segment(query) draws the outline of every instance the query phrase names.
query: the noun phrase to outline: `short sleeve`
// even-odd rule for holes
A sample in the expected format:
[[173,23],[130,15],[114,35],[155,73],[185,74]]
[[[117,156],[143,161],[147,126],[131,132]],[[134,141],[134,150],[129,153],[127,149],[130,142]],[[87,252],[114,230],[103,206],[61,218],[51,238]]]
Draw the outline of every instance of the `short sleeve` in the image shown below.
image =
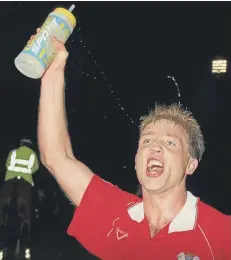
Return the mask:
[[79,206],[76,210],[74,214],[73,218],[68,228],[67,233],[71,236],[75,237],[89,252],[103,259],[107,258],[108,252],[110,250],[115,250],[116,248],[111,244],[108,249],[107,244],[108,242],[107,237],[109,233],[113,226],[112,223],[122,212],[126,210],[127,204],[136,197],[132,195],[105,181],[96,175],[95,174],[91,181],[86,190]]

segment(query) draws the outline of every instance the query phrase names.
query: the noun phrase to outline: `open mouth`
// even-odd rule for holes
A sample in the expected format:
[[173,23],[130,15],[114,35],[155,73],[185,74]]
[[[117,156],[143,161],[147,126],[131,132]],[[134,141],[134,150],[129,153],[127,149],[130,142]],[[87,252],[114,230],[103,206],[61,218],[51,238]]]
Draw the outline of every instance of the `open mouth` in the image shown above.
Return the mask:
[[163,163],[158,160],[154,159],[152,159],[152,158],[148,160],[147,165],[147,171],[146,169],[147,176],[152,177],[158,177],[162,174],[164,170],[164,166]]

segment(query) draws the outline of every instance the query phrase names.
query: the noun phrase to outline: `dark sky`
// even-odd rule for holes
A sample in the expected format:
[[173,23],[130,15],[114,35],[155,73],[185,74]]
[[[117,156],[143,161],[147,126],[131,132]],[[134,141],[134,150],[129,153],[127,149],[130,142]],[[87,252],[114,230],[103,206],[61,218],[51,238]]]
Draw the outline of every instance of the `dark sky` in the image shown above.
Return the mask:
[[[197,172],[188,181],[189,188],[206,202],[231,215],[230,196],[231,171],[229,165],[231,155],[230,114],[231,108],[230,71],[222,78],[215,78],[211,73],[211,60],[217,56],[222,56],[229,61],[231,57],[231,3],[201,2],[181,2],[76,2],[74,14],[78,17],[79,25],[71,36],[66,45],[70,54],[66,70],[67,86],[67,106],[70,131],[75,154],[95,172],[125,189],[134,192],[137,184],[134,168],[134,158],[137,146],[138,120],[157,102],[169,103],[177,100],[177,92],[174,83],[166,77],[169,75],[174,76],[179,85],[181,93],[181,102],[192,111],[200,123],[204,132],[207,150]],[[34,80],[22,75],[14,66],[14,59],[20,52],[29,38],[42,23],[56,3],[52,2],[1,2],[1,38],[0,42],[1,54],[1,72],[0,76],[1,92],[0,98],[1,128],[1,170],[4,176],[4,162],[10,149],[15,148],[21,136],[31,137],[36,143],[37,105],[38,105],[40,80]],[[44,185],[53,179],[46,173],[46,180],[40,185]],[[72,3],[59,2],[59,6],[69,7]]]

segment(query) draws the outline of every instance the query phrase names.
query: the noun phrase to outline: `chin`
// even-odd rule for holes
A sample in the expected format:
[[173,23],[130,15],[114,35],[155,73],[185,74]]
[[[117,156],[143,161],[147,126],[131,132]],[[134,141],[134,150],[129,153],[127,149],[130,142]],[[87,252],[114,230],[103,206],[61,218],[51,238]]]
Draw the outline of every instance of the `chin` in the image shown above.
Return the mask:
[[158,186],[147,185],[143,186],[148,192],[157,193],[163,192],[164,190],[164,186]]
[[143,179],[140,183],[142,187],[146,189],[148,191],[156,192],[160,191],[164,189],[165,185],[164,183],[155,183],[152,181],[148,181]]

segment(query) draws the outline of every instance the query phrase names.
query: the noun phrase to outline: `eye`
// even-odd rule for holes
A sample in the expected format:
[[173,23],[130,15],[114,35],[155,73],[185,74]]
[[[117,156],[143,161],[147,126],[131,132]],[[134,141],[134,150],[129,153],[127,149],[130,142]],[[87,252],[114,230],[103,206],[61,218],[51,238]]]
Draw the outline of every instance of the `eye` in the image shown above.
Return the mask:
[[142,141],[144,142],[142,143],[146,144],[150,143],[151,140],[150,139],[146,139]]
[[167,140],[166,143],[168,146],[176,146],[176,145],[173,141],[169,140]]

